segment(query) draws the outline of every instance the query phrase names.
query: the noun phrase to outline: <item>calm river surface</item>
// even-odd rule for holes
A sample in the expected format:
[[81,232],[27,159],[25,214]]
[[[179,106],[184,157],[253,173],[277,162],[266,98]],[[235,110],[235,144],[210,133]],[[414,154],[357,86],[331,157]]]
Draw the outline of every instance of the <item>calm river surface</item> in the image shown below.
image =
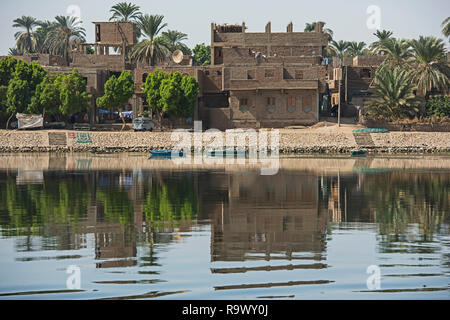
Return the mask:
[[262,176],[256,168],[243,166],[177,167],[169,161],[148,160],[146,155],[16,155],[0,154],[0,299],[237,299],[450,299],[450,160],[449,156],[338,158],[322,157],[281,158],[278,175]]

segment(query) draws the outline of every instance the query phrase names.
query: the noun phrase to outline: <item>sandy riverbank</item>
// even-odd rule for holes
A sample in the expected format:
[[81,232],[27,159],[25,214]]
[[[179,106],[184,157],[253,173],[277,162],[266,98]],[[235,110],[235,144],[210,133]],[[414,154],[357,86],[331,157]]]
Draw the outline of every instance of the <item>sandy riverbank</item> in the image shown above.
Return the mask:
[[[435,153],[450,152],[450,132],[394,132],[386,133],[354,134],[352,130],[357,127],[350,125],[345,125],[339,128],[335,126],[323,126],[314,128],[296,129],[279,129],[279,145],[280,153],[347,153],[354,149],[364,148],[373,153]],[[146,152],[150,150],[171,149],[176,146],[178,140],[172,138],[172,132],[86,132],[55,130],[23,131],[0,130],[0,152],[94,152],[98,153],[109,152]],[[197,145],[205,149],[214,145],[213,139],[204,136],[202,141],[196,140]],[[220,133],[219,138],[226,142],[225,133]],[[194,143],[194,136],[192,132],[192,140]]]

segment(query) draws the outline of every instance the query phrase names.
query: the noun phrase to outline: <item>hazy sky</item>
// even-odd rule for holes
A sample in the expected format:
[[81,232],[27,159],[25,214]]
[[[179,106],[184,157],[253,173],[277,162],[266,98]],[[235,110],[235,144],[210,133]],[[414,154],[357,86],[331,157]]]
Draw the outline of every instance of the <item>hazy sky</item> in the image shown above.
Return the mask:
[[[372,30],[367,27],[367,22],[371,15],[367,13],[367,8],[372,5],[380,7],[381,28],[394,31],[394,36],[404,38],[416,38],[420,35],[431,35],[442,38],[441,23],[450,13],[450,0],[347,0],[343,1],[265,0],[177,0],[155,1],[136,0],[130,1],[140,6],[143,13],[164,15],[169,29],[183,31],[189,38],[187,44],[191,47],[200,42],[210,43],[210,22],[240,24],[245,21],[249,32],[263,32],[267,22],[272,21],[272,32],[285,32],[289,21],[294,22],[294,31],[303,31],[306,22],[323,21],[334,31],[336,40],[364,41],[368,43],[375,41]],[[0,0],[1,5],[0,18],[0,55],[7,54],[9,48],[14,46],[14,33],[18,30],[12,27],[13,20],[23,15],[29,15],[41,20],[52,20],[57,15],[67,15],[68,8],[75,5],[80,9],[83,25],[87,32],[87,42],[93,42],[94,28],[92,21],[106,21],[110,18],[109,8],[121,0]]]

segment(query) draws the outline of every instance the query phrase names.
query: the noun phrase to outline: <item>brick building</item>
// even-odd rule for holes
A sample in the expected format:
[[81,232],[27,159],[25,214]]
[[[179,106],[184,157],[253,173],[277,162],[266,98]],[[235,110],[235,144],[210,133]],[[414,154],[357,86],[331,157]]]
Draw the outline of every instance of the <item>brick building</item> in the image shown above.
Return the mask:
[[[211,66],[194,66],[190,56],[186,56],[180,61],[175,62],[169,57],[153,66],[140,62],[130,60],[128,53],[138,41],[136,24],[130,23],[106,22],[94,22],[95,32],[95,43],[80,43],[73,52],[73,61],[70,66],[65,65],[64,59],[49,55],[34,55],[19,57],[29,62],[36,61],[52,72],[69,72],[76,66],[86,79],[88,90],[93,96],[93,116],[98,112],[94,101],[103,94],[104,84],[111,75],[118,75],[124,70],[132,73],[136,86],[136,92],[130,100],[134,117],[149,109],[141,87],[148,75],[156,70],[167,72],[177,72],[194,77],[200,84],[200,92],[194,118],[203,121],[203,127],[221,129],[240,128],[283,127],[295,125],[310,125],[318,122],[324,97],[337,92],[337,83],[334,73],[333,65],[324,58],[328,41],[328,35],[322,32],[323,24],[318,22],[314,32],[295,32],[292,22],[287,27],[286,32],[272,32],[270,21],[263,32],[248,33],[244,22],[240,25],[221,25],[211,24]],[[367,89],[373,79],[375,69],[381,62],[380,57],[356,57],[351,62],[347,58],[345,70],[348,77],[346,84],[346,101],[351,101],[354,92]]]

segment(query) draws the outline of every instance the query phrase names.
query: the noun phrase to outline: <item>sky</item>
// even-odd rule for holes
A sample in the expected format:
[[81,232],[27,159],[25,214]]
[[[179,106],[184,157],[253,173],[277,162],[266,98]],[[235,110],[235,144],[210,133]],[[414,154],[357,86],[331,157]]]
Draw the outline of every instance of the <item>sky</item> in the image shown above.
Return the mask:
[[[294,31],[302,32],[306,22],[321,21],[326,22],[326,27],[333,30],[335,40],[358,41],[370,43],[376,40],[373,34],[377,28],[392,30],[396,38],[417,38],[421,35],[443,38],[441,24],[450,14],[450,0],[368,0],[323,1],[285,0],[169,0],[164,1],[144,0],[131,0],[131,2],[140,6],[143,13],[164,15],[169,29],[182,31],[188,35],[187,45],[192,48],[198,43],[210,44],[210,26],[212,22],[219,24],[240,24],[245,21],[248,32],[264,32],[266,23],[271,20],[272,32],[285,32],[288,24],[292,21],[294,25]],[[78,12],[86,30],[87,42],[94,42],[94,26],[91,21],[108,21],[110,7],[121,0],[0,0],[0,55],[6,55],[9,49],[15,45],[14,34],[18,29],[12,27],[13,20],[24,15],[32,16],[40,20],[54,20],[55,15],[67,15],[71,12]],[[446,43],[449,48],[448,38]]]

